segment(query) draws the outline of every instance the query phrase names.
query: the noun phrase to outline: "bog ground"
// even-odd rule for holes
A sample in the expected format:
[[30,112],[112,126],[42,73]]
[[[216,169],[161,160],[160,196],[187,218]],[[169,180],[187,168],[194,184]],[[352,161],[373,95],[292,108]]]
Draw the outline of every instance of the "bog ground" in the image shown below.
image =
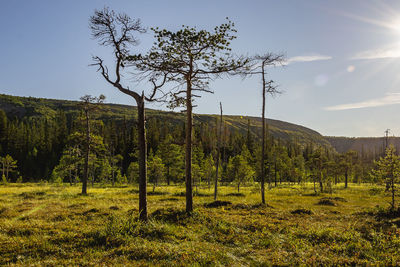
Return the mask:
[[395,216],[389,216],[384,209],[389,206],[390,196],[383,187],[351,184],[349,189],[343,189],[343,185],[338,185],[332,194],[313,195],[312,186],[284,185],[267,191],[267,206],[259,206],[259,194],[257,187],[244,187],[239,195],[234,187],[221,187],[220,202],[213,203],[212,190],[200,188],[195,197],[195,211],[191,218],[184,214],[184,188],[179,186],[159,187],[153,194],[150,187],[148,199],[151,219],[147,225],[138,222],[138,195],[135,187],[112,188],[89,188],[89,196],[79,196],[80,187],[60,186],[41,184],[9,184],[0,187],[0,265],[124,265],[128,264],[143,265],[239,265],[346,264],[371,264],[400,265],[400,220]]

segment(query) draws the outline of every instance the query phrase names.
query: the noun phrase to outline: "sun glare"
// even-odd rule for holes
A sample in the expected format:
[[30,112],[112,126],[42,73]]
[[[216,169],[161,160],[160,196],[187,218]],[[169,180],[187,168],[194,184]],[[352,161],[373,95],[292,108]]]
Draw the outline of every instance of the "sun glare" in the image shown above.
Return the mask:
[[400,18],[398,19],[396,19],[391,25],[390,23],[390,28],[399,33],[400,33]]

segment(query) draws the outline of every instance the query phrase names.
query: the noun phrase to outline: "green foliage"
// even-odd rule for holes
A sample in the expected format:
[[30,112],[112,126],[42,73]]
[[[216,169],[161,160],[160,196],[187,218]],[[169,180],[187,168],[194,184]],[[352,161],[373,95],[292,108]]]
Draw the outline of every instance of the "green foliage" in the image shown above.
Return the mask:
[[392,193],[392,200],[391,205],[392,209],[395,209],[395,199],[396,183],[400,183],[400,159],[398,155],[396,155],[396,150],[391,144],[386,150],[386,154],[384,158],[381,157],[376,163],[376,169],[372,170],[372,174],[379,180],[383,181],[390,186]]
[[156,186],[163,181],[164,177],[165,170],[165,166],[162,162],[161,158],[157,155],[153,156],[149,156],[147,163],[148,173],[148,178],[151,183],[153,183],[153,191],[154,191]]
[[128,168],[128,172],[127,170],[128,176],[127,175],[128,180],[128,183],[138,183],[139,175],[139,166],[138,162],[131,162]]
[[254,176],[255,173],[253,169],[249,164],[246,159],[247,154],[245,149],[244,153],[241,154],[231,158],[229,161],[227,168],[228,175],[237,185],[238,193],[240,190],[240,186],[245,184],[253,180]]

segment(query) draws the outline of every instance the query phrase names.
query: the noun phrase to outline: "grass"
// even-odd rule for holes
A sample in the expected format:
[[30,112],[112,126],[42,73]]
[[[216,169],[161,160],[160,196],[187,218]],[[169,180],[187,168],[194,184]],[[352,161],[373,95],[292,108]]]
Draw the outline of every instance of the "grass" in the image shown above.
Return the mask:
[[[380,186],[352,185],[345,190],[342,185],[335,188],[333,194],[312,195],[312,186],[285,185],[266,191],[268,205],[259,205],[260,196],[256,187],[244,187],[238,196],[234,187],[221,187],[219,201],[214,205],[212,192],[205,188],[199,190],[198,195],[194,197],[195,211],[189,218],[184,211],[183,186],[158,187],[153,195],[148,196],[150,220],[146,225],[138,221],[138,196],[134,187],[106,188],[90,188],[88,196],[79,195],[80,188],[65,185],[27,184],[0,185],[0,265],[84,265],[88,266],[109,265],[231,265],[235,266],[246,265],[346,265],[400,265],[400,218],[396,216],[382,216],[389,205],[390,197]],[[334,204],[321,205],[321,202]]]

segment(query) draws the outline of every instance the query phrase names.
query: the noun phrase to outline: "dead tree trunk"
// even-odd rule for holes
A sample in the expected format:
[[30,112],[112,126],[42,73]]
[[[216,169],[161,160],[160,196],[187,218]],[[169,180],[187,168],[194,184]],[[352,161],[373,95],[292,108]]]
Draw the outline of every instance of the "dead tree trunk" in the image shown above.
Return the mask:
[[220,122],[218,135],[217,148],[216,168],[215,185],[214,196],[214,200],[217,200],[218,186],[218,176],[219,166],[220,152],[220,148],[222,129],[222,120],[223,116],[222,105],[220,101],[220,113],[221,111],[220,118]]
[[265,204],[265,153],[265,104],[266,84],[265,77],[264,64],[262,64],[262,79],[263,87],[262,96],[263,100],[262,107],[262,141],[261,162],[261,196],[262,204]]

